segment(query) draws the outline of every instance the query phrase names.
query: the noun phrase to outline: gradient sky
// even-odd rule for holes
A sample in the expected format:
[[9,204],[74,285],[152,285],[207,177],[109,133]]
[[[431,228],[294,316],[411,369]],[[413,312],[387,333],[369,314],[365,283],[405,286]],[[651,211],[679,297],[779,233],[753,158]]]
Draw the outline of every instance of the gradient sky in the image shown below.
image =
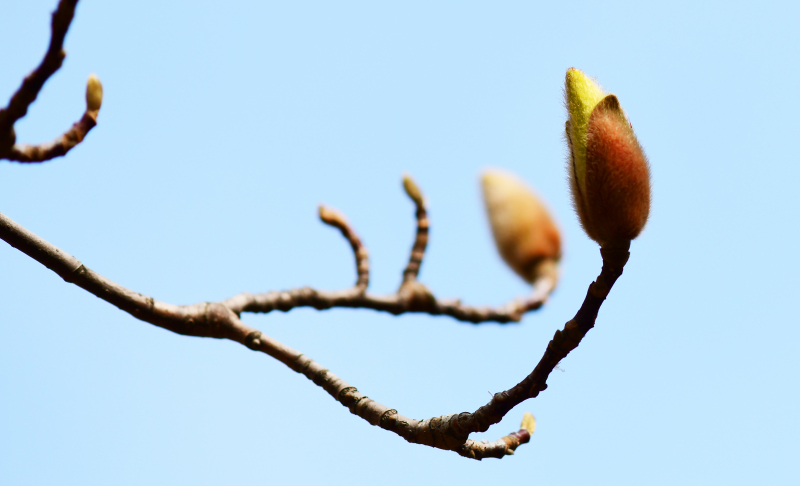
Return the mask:
[[[479,197],[478,174],[488,166],[512,170],[538,189],[562,228],[565,245],[561,284],[546,307],[513,326],[463,324],[444,317],[386,315],[364,310],[301,311],[243,316],[246,322],[312,357],[372,398],[416,419],[475,409],[529,373],[555,331],[573,316],[602,263],[596,245],[583,235],[572,211],[566,180],[562,85],[566,68],[578,66],[619,97],[652,163],[653,206],[647,230],[632,245],[630,262],[600,313],[596,327],[551,376],[547,391],[512,410],[501,423],[474,438],[496,439],[516,429],[526,409],[539,420],[533,439],[510,458],[470,461],[449,452],[411,444],[352,415],[313,384],[276,361],[230,342],[179,336],[142,322],[70,284],[5,243],[0,243],[0,479],[3,485],[320,484],[487,484],[501,480],[531,484],[698,485],[796,484],[800,471],[800,409],[797,298],[800,157],[796,145],[800,107],[800,14],[796,3],[692,2],[252,2],[173,1],[97,2],[83,0],[66,41],[67,60],[17,127],[20,142],[41,142],[55,138],[83,114],[85,77],[96,71],[106,90],[98,127],[65,158],[32,167],[0,162],[0,211],[108,278],[169,303],[185,304],[307,285],[332,290],[353,284],[353,255],[339,234],[315,219],[320,201],[344,211],[371,251],[373,292],[394,292],[413,239],[413,207],[401,191],[401,174],[411,172],[429,199],[432,237],[420,277],[439,297],[461,297],[466,303],[498,305],[528,290],[495,253]],[[0,2],[0,100],[4,102],[43,55],[56,0],[15,0]]]

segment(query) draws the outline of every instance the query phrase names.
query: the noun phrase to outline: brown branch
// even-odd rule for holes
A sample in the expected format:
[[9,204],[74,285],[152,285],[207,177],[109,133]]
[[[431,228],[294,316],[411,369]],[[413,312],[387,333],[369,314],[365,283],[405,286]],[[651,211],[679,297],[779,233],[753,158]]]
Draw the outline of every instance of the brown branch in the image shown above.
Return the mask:
[[579,311],[549,343],[542,358],[531,374],[511,389],[494,395],[491,401],[473,413],[466,412],[435,417],[421,421],[401,416],[398,412],[370,399],[310,358],[242,323],[233,298],[223,302],[178,306],[164,303],[125,288],[90,270],[75,258],[35,235],[0,213],[0,238],[50,269],[67,281],[84,289],[139,319],[182,335],[228,339],[269,355],[310,379],[355,414],[372,424],[396,433],[409,442],[457,452],[468,458],[501,457],[510,454],[520,445],[528,441],[531,435],[523,429],[493,442],[479,442],[468,439],[470,433],[486,431],[493,424],[498,423],[511,408],[547,388],[546,380],[555,367],[582,339],[594,325],[599,309],[622,270],[629,256],[627,249],[601,250],[603,265],[601,275],[592,283]]
[[326,224],[339,229],[342,234],[349,242],[354,253],[356,263],[357,279],[355,286],[356,294],[363,294],[367,289],[369,282],[369,264],[368,253],[355,231],[352,229],[344,215],[337,210],[320,205],[319,210],[320,219]]
[[21,85],[11,98],[7,107],[0,109],[0,159],[27,163],[47,161],[65,154],[84,139],[87,133],[96,125],[100,101],[96,99],[93,106],[87,92],[87,109],[82,118],[61,136],[53,141],[38,145],[26,145],[16,144],[15,123],[26,115],[29,107],[36,99],[44,84],[61,66],[66,55],[63,49],[64,40],[73,18],[78,0],[61,0],[52,15],[50,44],[41,63],[23,81]]
[[386,312],[396,315],[407,313],[422,313],[432,315],[447,315],[457,320],[477,324],[491,322],[503,324],[519,322],[525,313],[539,308],[544,304],[555,287],[556,280],[545,274],[534,283],[532,293],[527,297],[514,300],[500,307],[473,307],[462,304],[458,299],[437,299],[426,287],[416,280],[427,242],[428,222],[421,192],[407,175],[403,180],[406,191],[417,206],[417,235],[409,264],[404,272],[404,280],[396,294],[377,295],[366,292],[369,279],[368,252],[342,212],[320,205],[320,218],[326,224],[338,228],[350,244],[355,255],[358,277],[355,287],[336,291],[326,291],[305,287],[283,291],[273,291],[259,294],[243,293],[221,302],[239,316],[242,312],[268,313],[276,310],[286,312],[299,307],[310,307],[320,310],[335,308],[360,308]]
[[58,138],[50,142],[39,145],[25,145],[15,144],[10,151],[5,157],[7,160],[16,161],[24,163],[31,163],[47,161],[57,157],[62,156],[83,140],[87,133],[97,124],[96,120],[97,112],[86,111],[81,119],[73,125],[68,131]]
[[414,202],[416,209],[415,215],[417,223],[417,227],[415,239],[408,264],[403,273],[403,283],[416,280],[423,260],[428,240],[429,226],[426,209],[423,196],[419,188],[410,176],[409,174],[403,177],[403,186],[406,193]]
[[487,307],[473,307],[462,304],[458,299],[439,300],[435,298],[414,300],[401,294],[381,295],[357,292],[352,289],[333,291],[318,290],[306,287],[283,291],[273,291],[259,294],[241,293],[222,302],[237,314],[244,312],[268,313],[276,310],[286,312],[299,307],[310,307],[320,310],[335,308],[352,308],[369,309],[398,315],[406,313],[422,313],[432,315],[447,315],[457,320],[477,324],[491,322],[503,324],[519,322],[525,313],[540,308],[546,301],[553,288],[552,279],[546,278],[534,284],[534,292],[528,297],[515,300],[497,308]]

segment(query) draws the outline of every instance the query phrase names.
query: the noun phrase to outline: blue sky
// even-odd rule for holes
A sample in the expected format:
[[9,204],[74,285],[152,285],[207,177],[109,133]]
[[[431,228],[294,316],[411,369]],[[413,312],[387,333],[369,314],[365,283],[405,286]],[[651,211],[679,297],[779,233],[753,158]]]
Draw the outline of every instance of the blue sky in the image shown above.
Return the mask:
[[[98,127],[65,158],[35,167],[0,163],[0,211],[118,283],[166,302],[185,304],[306,285],[335,290],[355,281],[352,254],[341,236],[315,219],[320,201],[344,211],[371,251],[373,292],[394,291],[413,239],[413,208],[400,189],[401,174],[411,172],[429,199],[432,237],[420,277],[437,295],[496,306],[528,290],[496,255],[481,205],[477,174],[488,166],[517,172],[543,195],[562,229],[565,243],[561,284],[546,307],[513,326],[470,326],[441,317],[383,315],[360,309],[245,315],[246,322],[312,357],[371,397],[415,419],[475,409],[531,371],[554,332],[573,316],[602,263],[596,245],[583,235],[571,208],[566,180],[562,83],[567,67],[579,67],[620,98],[652,163],[653,206],[647,230],[632,245],[630,263],[601,311],[596,327],[550,378],[548,391],[516,408],[480,438],[495,439],[517,428],[526,409],[539,420],[532,442],[503,460],[469,461],[449,452],[413,445],[350,414],[309,381],[275,361],[229,342],[178,336],[139,321],[60,278],[4,243],[0,245],[0,480],[5,484],[107,484],[378,483],[384,484],[480,482],[513,479],[543,484],[793,484],[798,476],[800,336],[796,307],[798,193],[797,114],[800,110],[798,8],[795,3],[678,2],[656,5],[640,2],[233,2],[144,0],[139,2],[81,2],[66,42],[68,58],[16,129],[21,142],[50,141],[82,115],[85,77],[96,71],[106,90]],[[40,59],[49,39],[49,14],[56,0],[25,0],[0,4],[0,99],[6,100]]]

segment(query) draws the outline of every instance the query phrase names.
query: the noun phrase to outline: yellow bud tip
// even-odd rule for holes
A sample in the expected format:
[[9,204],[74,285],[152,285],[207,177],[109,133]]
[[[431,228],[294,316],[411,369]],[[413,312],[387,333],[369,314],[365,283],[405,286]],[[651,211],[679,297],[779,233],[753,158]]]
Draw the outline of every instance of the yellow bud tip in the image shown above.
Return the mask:
[[525,412],[519,429],[525,429],[531,434],[533,434],[535,430],[536,426],[536,421],[533,415],[529,412]]
[[571,172],[580,188],[584,188],[586,171],[585,161],[586,157],[586,144],[589,119],[592,111],[606,95],[602,88],[591,78],[581,71],[575,68],[571,68],[566,72],[565,89],[565,103],[568,111],[567,136],[571,151],[573,167]]
[[86,92],[86,101],[87,111],[98,112],[101,106],[103,95],[103,88],[101,82],[95,74],[91,74],[88,78]]
[[404,190],[409,197],[414,201],[416,205],[423,205],[423,197],[421,192],[414,180],[413,180],[409,174],[405,174],[403,177],[403,186]]

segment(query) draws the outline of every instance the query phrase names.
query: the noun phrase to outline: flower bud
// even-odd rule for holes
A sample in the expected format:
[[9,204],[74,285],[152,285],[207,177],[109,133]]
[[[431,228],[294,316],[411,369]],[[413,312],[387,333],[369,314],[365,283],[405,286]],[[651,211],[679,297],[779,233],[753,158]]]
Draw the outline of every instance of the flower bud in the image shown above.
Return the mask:
[[650,199],[650,177],[647,159],[616,96],[606,94],[589,78],[579,70],[572,68],[567,73],[565,90],[569,119],[566,124],[566,135],[570,150],[570,183],[575,207],[582,225],[588,236],[605,248],[624,247],[642,231],[649,215]]
[[408,174],[404,174],[403,179],[403,186],[404,190],[408,196],[412,199],[417,206],[424,206],[424,200],[421,192],[419,188],[413,179]]
[[497,170],[491,170],[484,173],[482,180],[484,201],[495,242],[499,252],[504,260],[517,274],[530,283],[543,276],[557,278],[557,263],[561,255],[560,233],[542,202],[521,180],[509,173]]
[[87,111],[98,112],[101,106],[103,95],[103,88],[101,83],[95,74],[91,74],[88,78],[86,92],[86,101]]
[[535,418],[531,413],[526,411],[523,416],[523,418],[521,422],[520,429],[525,429],[531,434],[533,434],[535,430],[536,426],[536,422]]

